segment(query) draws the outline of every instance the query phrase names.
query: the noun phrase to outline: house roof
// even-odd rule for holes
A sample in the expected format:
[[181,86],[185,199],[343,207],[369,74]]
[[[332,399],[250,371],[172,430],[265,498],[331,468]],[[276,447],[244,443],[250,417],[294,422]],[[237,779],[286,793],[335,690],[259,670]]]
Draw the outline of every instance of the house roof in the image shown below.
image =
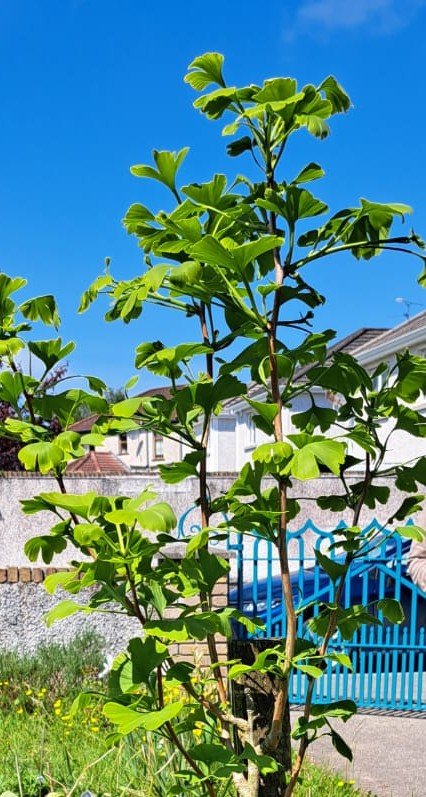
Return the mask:
[[[371,347],[381,336],[391,330],[381,327],[382,328],[363,327],[355,331],[339,341],[338,341],[328,348],[325,362],[327,362],[337,353],[341,353],[352,354],[362,347]],[[311,362],[310,364],[303,366],[296,371],[294,377],[295,381],[302,381],[307,372],[314,366]]]
[[87,432],[91,431],[92,426],[97,420],[100,416],[97,414],[92,414],[79,420],[72,424],[69,428],[73,431],[80,433]]
[[[385,330],[371,342],[364,342],[359,346],[357,346],[354,353],[358,356],[359,354],[363,354],[379,346],[393,343],[397,344],[399,340],[403,338],[410,333],[414,333],[417,331],[424,330],[426,339],[426,310],[424,310],[398,325],[390,329]],[[394,350],[398,350],[398,345],[396,345]],[[403,340],[401,344],[403,347]]]
[[116,456],[112,452],[89,451],[86,455],[69,463],[66,470],[66,474],[99,475],[125,475],[131,473],[128,467]]
[[[363,327],[355,331],[344,338],[338,341],[328,348],[325,362],[329,361],[332,356],[338,352],[353,353],[360,346],[364,344],[369,345],[387,331],[386,328]],[[314,366],[312,362],[296,370],[294,377],[295,381],[303,382],[308,371]],[[251,398],[255,398],[258,395],[263,395],[265,388],[257,383],[251,383],[248,389],[248,393]],[[223,406],[231,407],[234,404],[238,404],[242,401],[240,396],[223,402]]]
[[[157,386],[159,387],[154,387],[147,390],[137,395],[139,397],[162,396],[168,399],[172,397],[172,391],[170,387],[165,386]],[[182,389],[186,385],[177,385],[176,388],[178,390]]]

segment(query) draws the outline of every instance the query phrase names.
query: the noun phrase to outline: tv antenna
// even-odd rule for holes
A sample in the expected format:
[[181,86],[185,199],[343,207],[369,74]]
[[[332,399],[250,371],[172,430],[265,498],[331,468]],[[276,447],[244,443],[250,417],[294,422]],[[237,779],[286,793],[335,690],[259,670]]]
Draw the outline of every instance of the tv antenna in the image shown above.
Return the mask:
[[424,305],[418,302],[412,301],[402,297],[398,297],[394,300],[398,303],[404,305],[405,309],[403,313],[404,318],[409,320],[411,316],[411,306],[419,306],[423,307]]

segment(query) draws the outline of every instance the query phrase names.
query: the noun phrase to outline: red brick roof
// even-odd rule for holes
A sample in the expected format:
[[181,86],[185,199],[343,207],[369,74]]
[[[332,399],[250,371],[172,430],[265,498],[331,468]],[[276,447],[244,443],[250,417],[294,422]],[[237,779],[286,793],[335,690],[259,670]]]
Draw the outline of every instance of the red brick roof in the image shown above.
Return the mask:
[[[170,399],[172,395],[172,391],[170,387],[166,386],[158,386],[153,388],[148,389],[138,394],[137,393],[138,397],[163,396],[167,399]],[[177,390],[181,390],[186,385],[180,384],[175,386]]]
[[86,455],[69,463],[66,470],[66,474],[80,474],[84,475],[88,474],[111,475],[121,475],[130,474],[129,470],[120,459],[111,452],[89,451]]
[[93,424],[95,424],[99,417],[99,414],[92,414],[79,420],[73,423],[69,428],[73,431],[80,433],[87,432],[91,431]]

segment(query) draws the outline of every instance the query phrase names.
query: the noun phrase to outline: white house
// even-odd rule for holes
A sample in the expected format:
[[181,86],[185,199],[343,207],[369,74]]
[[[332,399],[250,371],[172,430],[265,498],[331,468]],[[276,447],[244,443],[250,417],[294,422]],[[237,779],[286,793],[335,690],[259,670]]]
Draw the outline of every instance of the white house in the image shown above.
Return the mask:
[[[102,446],[97,448],[97,452],[110,452],[124,464],[129,471],[140,472],[155,470],[160,463],[178,461],[183,458],[184,453],[182,444],[148,430],[140,428],[123,434],[109,435]],[[82,434],[89,432],[99,416],[91,415],[73,424],[72,429]],[[159,387],[150,389],[140,394],[141,398],[157,395],[169,396],[170,392],[168,388]]]
[[[361,328],[330,347],[327,358],[328,361],[337,352],[351,353],[366,370],[372,373],[379,363],[386,362],[390,367],[394,364],[397,354],[408,349],[414,354],[426,356],[426,310],[390,329],[376,328]],[[259,445],[271,439],[254,426],[253,419],[254,410],[241,397],[224,403],[224,410],[228,419],[234,416],[234,469],[239,470],[251,457],[252,451]],[[421,455],[426,455],[426,443],[424,438],[414,438],[401,430],[392,435],[391,444],[384,466],[404,462]],[[284,435],[300,431],[293,426],[291,419],[292,414],[302,412],[310,407],[311,403],[307,394],[301,394],[293,403],[292,408],[283,410],[283,423]],[[332,408],[335,400],[333,395],[321,388],[313,389],[317,405]],[[212,430],[212,442],[209,463],[210,471],[218,470],[219,463],[214,459],[215,452],[221,450],[221,442],[214,439],[217,430]],[[424,392],[416,402],[415,408],[426,416],[426,382]],[[250,398],[262,400],[265,394],[263,388],[256,386],[248,390]],[[395,421],[391,419],[382,423],[382,433],[385,437],[392,429]],[[356,457],[362,451],[350,441],[348,451]],[[296,373],[295,378],[303,382],[304,375],[310,366],[305,366]],[[342,431],[332,427],[328,433],[332,436]],[[383,374],[378,379],[383,380],[387,374]]]
[[[413,354],[426,357],[426,309],[395,327],[384,332],[368,345],[363,345],[353,353],[363,367],[370,372],[374,372],[375,368],[382,362],[387,362],[390,367],[395,363],[396,355],[408,350]],[[403,431],[397,430],[391,437],[390,444],[384,466],[402,463],[426,454],[426,437],[414,437]],[[424,416],[426,424],[426,378],[422,392],[413,407]],[[394,420],[390,419],[382,422],[381,433],[384,440],[394,426]],[[386,372],[377,378],[379,387],[387,377]]]
[[[180,461],[188,450],[186,446],[174,439],[168,438],[145,429],[142,428],[122,434],[109,435],[102,446],[96,448],[96,454],[112,454],[114,458],[86,457],[69,465],[69,472],[98,472],[101,468],[105,473],[116,469],[121,463],[124,467],[123,472],[148,472],[155,471],[159,465]],[[211,438],[209,448],[209,471],[222,472],[235,472],[235,414],[223,412],[220,416],[213,416],[211,426]],[[99,416],[92,414],[74,423],[72,429],[82,434],[90,432]],[[170,393],[169,388],[159,387],[150,389],[140,394],[140,398],[160,395],[168,397]]]
[[[210,473],[232,473],[240,470],[244,463],[249,460],[255,447],[268,440],[267,436],[255,426],[252,419],[254,412],[243,397],[224,402],[221,414],[212,418],[210,440],[208,452],[208,469]],[[351,353],[368,371],[373,372],[381,361],[393,365],[397,353],[408,349],[413,353],[426,356],[426,310],[390,329],[376,328],[361,328],[330,347],[327,359],[337,352]],[[111,452],[132,472],[154,471],[159,464],[178,461],[184,456],[186,448],[180,443],[144,429],[139,429],[125,434],[109,436],[98,451]],[[403,431],[395,433],[392,439],[392,446],[385,464],[403,462],[426,453],[425,438],[413,438]],[[294,402],[291,410],[287,409],[283,411],[283,427],[286,434],[298,431],[292,424],[291,415],[309,408],[310,402],[308,395],[302,393]],[[335,397],[320,387],[314,390],[316,403],[320,406],[332,408]],[[78,432],[89,431],[97,416],[91,416],[75,423],[73,427]],[[265,391],[259,386],[249,386],[248,393],[252,399],[262,400]],[[158,387],[146,391],[140,396],[168,395],[168,388]],[[417,401],[416,408],[426,415],[426,399],[424,393]],[[392,429],[393,420],[382,422],[383,435]],[[302,382],[308,366],[300,369],[295,376]],[[350,443],[350,453],[358,455],[357,445]],[[328,434],[335,435],[339,431],[332,428]]]
[[[270,440],[261,430],[257,429],[252,419],[255,412],[242,397],[224,402],[223,408],[229,419],[234,418],[234,435],[233,470],[238,471],[251,457],[252,451],[259,445]],[[377,339],[385,330],[381,328],[361,328],[330,347],[327,358],[330,359],[334,353],[339,352],[353,353],[357,348]],[[305,411],[310,407],[311,403],[307,394],[301,394],[293,403],[291,409],[284,409],[282,418],[284,435],[300,431],[293,426],[291,419],[292,414]],[[314,388],[313,393],[315,397],[316,404],[321,407],[333,407],[334,398],[321,388]],[[222,447],[220,441],[214,441],[215,432],[213,428],[211,436],[212,442],[209,460],[209,470],[214,471],[219,470],[218,463],[214,459],[214,453]],[[261,386],[254,385],[248,389],[250,398],[261,401],[265,399],[265,391]],[[302,383],[306,372],[311,365],[299,369],[294,378]]]

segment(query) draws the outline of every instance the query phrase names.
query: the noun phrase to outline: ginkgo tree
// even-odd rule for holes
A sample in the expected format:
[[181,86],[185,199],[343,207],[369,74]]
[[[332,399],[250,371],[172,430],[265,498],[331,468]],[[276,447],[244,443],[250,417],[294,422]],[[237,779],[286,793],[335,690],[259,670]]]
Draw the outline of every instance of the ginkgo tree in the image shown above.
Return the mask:
[[[325,732],[345,757],[352,753],[334,727],[335,716],[347,720],[357,708],[351,700],[313,705],[314,688],[330,659],[350,668],[349,657],[328,649],[332,635],[382,621],[401,622],[404,616],[397,601],[383,598],[377,606],[341,607],[345,581],[352,562],[363,555],[366,539],[359,526],[362,509],[388,503],[390,488],[377,483],[385,472],[406,495],[384,525],[369,531],[368,548],[381,544],[388,529],[423,540],[423,529],[404,521],[421,507],[426,476],[426,458],[389,468],[385,458],[393,430],[424,437],[424,421],[414,405],[425,384],[426,360],[406,352],[369,373],[346,352],[326,357],[334,331],[312,332],[314,313],[326,301],[310,282],[310,264],[348,252],[365,261],[387,251],[420,259],[424,267],[418,281],[425,283],[423,242],[415,232],[392,231],[411,211],[407,205],[360,200],[359,204],[333,212],[306,187],[325,175],[318,163],[307,163],[294,178],[284,172],[288,138],[303,131],[320,140],[327,137],[332,116],[349,111],[350,99],[334,77],[299,88],[294,78],[270,78],[261,85],[229,86],[224,79],[222,55],[208,52],[193,61],[184,80],[200,94],[193,105],[209,120],[223,119],[229,157],[251,157],[257,176],[214,174],[208,182],[184,184],[179,174],[189,150],[153,152],[153,163],[132,166],[135,177],[162,183],[170,210],[157,210],[137,202],[128,209],[123,223],[143,251],[145,267],[141,274],[125,281],[113,277],[108,266],[83,295],[79,309],[84,312],[101,293],[109,298],[106,321],[137,322],[148,302],[188,318],[188,340],[169,347],[160,340],[142,341],[135,351],[135,367],[169,380],[169,394],[127,398],[108,406],[100,383],[90,378],[88,387],[101,395],[70,389],[53,397],[39,395],[40,384],[17,371],[15,353],[24,344],[16,313],[35,320],[42,315],[36,304],[10,304],[10,324],[2,327],[2,353],[9,370],[0,372],[0,386],[13,400],[17,418],[4,421],[3,432],[25,443],[19,455],[25,467],[55,474],[60,489],[24,502],[24,512],[52,511],[56,519],[51,531],[28,542],[27,555],[48,561],[70,541],[87,556],[69,572],[51,575],[45,584],[51,593],[59,586],[74,595],[91,586],[89,602],[68,599],[49,612],[49,623],[76,612],[114,611],[137,618],[141,630],[113,665],[103,712],[116,727],[115,738],[142,729],[167,737],[177,747],[183,763],[169,794],[237,794],[241,797],[294,794],[308,747]],[[185,555],[178,561],[167,554],[176,521],[173,510],[146,490],[138,497],[65,494],[63,475],[68,461],[82,454],[80,436],[68,430],[80,402],[91,407],[98,417],[86,444],[98,445],[106,435],[144,428],[181,442],[185,452],[182,461],[159,467],[163,481],[169,485],[194,477],[199,485],[200,532],[184,541]],[[210,543],[232,533],[257,534],[277,546],[288,632],[249,664],[219,660],[217,635],[230,636],[235,623],[242,623],[251,634],[262,632],[262,623],[232,608],[215,608],[212,596],[216,582],[227,574],[230,565]],[[319,479],[318,507],[336,512],[336,541],[331,551],[316,551],[317,561],[331,581],[334,599],[319,605],[306,623],[307,637],[300,639],[288,558],[288,528],[301,509],[292,489],[298,481]],[[226,399],[245,398],[256,426],[267,436],[225,494],[212,499],[208,484],[207,458],[211,420]],[[233,711],[229,687],[250,672],[274,676],[278,685],[268,729],[260,738],[248,687],[243,717]],[[290,683],[295,673],[307,679],[306,703],[292,733],[296,751],[286,770],[277,754],[288,729],[284,720]],[[201,683],[191,660],[175,660],[173,644],[189,640],[206,643],[210,664]],[[52,368],[61,356],[62,342],[38,342],[36,356]],[[302,393],[310,397],[310,408],[292,415],[294,434],[284,433],[283,414]],[[340,480],[341,494],[321,494],[321,474],[333,474]],[[317,386],[340,398],[332,407],[319,406],[315,399]],[[56,416],[63,427],[54,437],[39,420]],[[197,725],[204,727],[204,737],[187,746],[187,733]],[[166,685],[179,685],[181,700],[166,701]],[[346,530],[337,522],[343,510],[352,514]],[[383,440],[382,421],[391,419],[392,432]],[[375,377],[387,371],[381,390],[375,389]],[[355,443],[360,456],[348,455],[348,443]],[[53,308],[42,320],[55,324]],[[253,400],[248,381],[259,387]],[[304,368],[303,384],[296,377],[299,368]],[[74,709],[92,698],[84,694]]]

